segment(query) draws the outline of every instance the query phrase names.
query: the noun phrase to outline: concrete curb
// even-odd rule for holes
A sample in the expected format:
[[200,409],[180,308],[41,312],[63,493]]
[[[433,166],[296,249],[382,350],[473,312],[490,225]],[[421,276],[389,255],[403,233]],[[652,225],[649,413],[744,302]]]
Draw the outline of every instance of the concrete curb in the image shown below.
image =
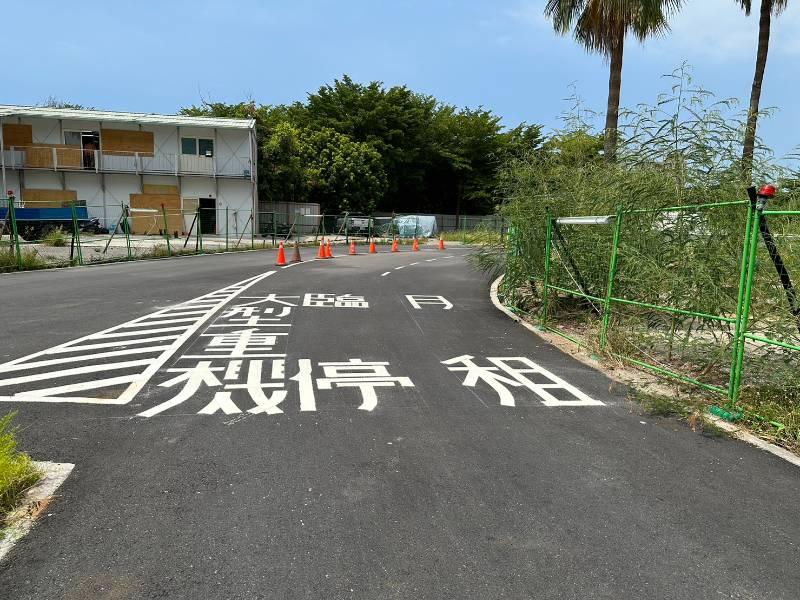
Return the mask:
[[21,506],[11,513],[7,519],[8,527],[3,531],[4,537],[0,538],[0,562],[5,558],[17,542],[25,536],[33,527],[38,516],[47,508],[56,491],[72,471],[74,464],[67,463],[35,462],[36,466],[43,471],[43,477],[39,482],[26,492]]
[[[781,447],[765,441],[734,424],[708,413],[705,418],[738,439],[776,456],[800,468],[800,457]],[[549,341],[542,337],[534,326],[520,318],[500,302],[498,295],[499,286],[505,276],[501,274],[492,284],[490,288],[490,295],[493,305],[507,316],[535,334],[541,339],[549,343]],[[584,361],[580,361],[598,370],[595,365],[589,365]],[[599,370],[610,377],[609,373]]]

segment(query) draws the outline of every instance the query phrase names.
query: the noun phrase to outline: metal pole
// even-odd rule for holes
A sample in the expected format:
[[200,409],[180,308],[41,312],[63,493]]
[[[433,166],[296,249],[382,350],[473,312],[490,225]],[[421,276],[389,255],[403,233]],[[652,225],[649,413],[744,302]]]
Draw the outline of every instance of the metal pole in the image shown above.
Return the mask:
[[750,228],[750,240],[748,256],[748,267],[740,322],[737,358],[734,376],[734,386],[730,393],[733,399],[737,399],[741,388],[741,379],[743,367],[745,336],[748,327],[754,279],[757,266],[758,223],[761,217],[761,211],[757,208],[753,211],[753,216]]
[[225,248],[226,252],[229,251],[229,208],[230,207],[226,206],[225,211]]
[[6,194],[7,190],[5,154],[4,140],[3,133],[3,127],[2,118],[0,118],[0,162],[2,170],[2,193]]
[[14,205],[15,197],[12,195],[8,197],[8,202],[9,218],[11,223],[11,227],[16,257],[17,267],[18,270],[22,270],[22,258],[17,225]]
[[[251,229],[250,233],[251,243],[251,250],[255,249],[255,246],[254,241],[255,235],[254,231],[256,220],[255,216],[256,215],[251,212],[250,221],[250,229]],[[260,218],[259,221],[260,223]]]
[[125,234],[126,239],[127,255],[127,260],[133,260],[132,252],[130,234],[130,213],[128,207],[123,204],[121,204],[124,217],[123,225],[123,230]]
[[731,403],[736,401],[735,391],[738,385],[738,375],[737,371],[739,363],[740,341],[743,313],[743,305],[749,258],[750,239],[753,221],[753,204],[748,204],[747,214],[744,237],[742,245],[742,254],[738,292],[736,314],[736,319],[732,347],[732,358],[729,381],[728,392],[728,396]]
[[613,293],[613,288],[617,270],[617,264],[621,225],[622,223],[622,208],[618,207],[616,213],[615,225],[613,237],[606,294],[604,303],[602,324],[600,334],[600,350],[604,349],[607,343],[607,335],[610,321],[611,311],[611,300]]
[[552,242],[552,217],[548,208],[546,211],[546,239],[545,256],[542,301],[542,311],[541,326],[546,328],[547,324],[548,313],[549,285],[551,264]]
[[203,254],[203,241],[202,234],[201,209],[198,205],[197,214],[197,242],[200,255]]
[[124,214],[124,212],[121,212],[120,216],[114,228],[110,232],[110,236],[103,250],[103,254],[106,254],[112,240],[115,235],[117,228],[122,226],[122,222]]
[[78,262],[79,266],[83,266],[83,262],[79,228],[75,203],[73,202],[71,205],[71,210],[74,234],[77,252]]
[[346,244],[349,244],[349,219],[348,217],[349,213],[345,211],[345,238]]
[[172,256],[171,251],[170,240],[170,236],[167,215],[165,207],[163,203],[161,205],[164,223],[164,233],[166,241],[167,249],[168,256]]

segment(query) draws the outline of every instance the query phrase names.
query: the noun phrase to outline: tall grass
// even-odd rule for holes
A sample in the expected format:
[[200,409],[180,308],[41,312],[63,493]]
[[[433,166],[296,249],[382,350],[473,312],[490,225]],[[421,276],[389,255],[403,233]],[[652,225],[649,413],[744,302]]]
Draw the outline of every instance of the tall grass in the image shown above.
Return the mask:
[[16,431],[11,425],[14,414],[10,413],[0,418],[0,528],[7,514],[15,508],[24,492],[40,479],[41,473],[36,467],[28,455],[17,451],[16,436]]
[[[503,290],[507,302],[534,314],[541,309],[547,215],[562,216],[623,214],[614,297],[731,318],[735,313],[747,204],[663,212],[633,212],[638,210],[747,200],[746,186],[739,167],[746,116],[735,100],[720,100],[694,83],[686,65],[667,77],[670,89],[651,105],[643,104],[621,113],[620,147],[617,164],[606,165],[602,157],[602,135],[593,125],[593,115],[576,101],[564,120],[565,125],[541,149],[507,163],[502,175],[502,195],[509,199],[500,210],[511,226],[507,244],[485,244],[472,260],[506,275]],[[733,326],[729,323],[619,304],[614,306],[608,350],[689,375],[710,384],[726,386]],[[613,223],[608,225],[559,226],[553,246],[550,283],[603,298],[607,288]],[[762,248],[753,301],[752,328],[788,343],[800,344],[800,337],[772,265]],[[749,344],[746,385],[791,396],[800,384],[800,353]],[[549,316],[553,325],[594,344],[599,321],[599,302],[553,292],[549,297]],[[758,183],[779,182],[782,191],[776,201],[783,208],[800,208],[800,199],[792,172],[759,142],[753,179]],[[788,267],[800,284],[800,218],[770,220]]]
[[49,230],[42,239],[42,244],[54,247],[63,247],[67,245],[67,237],[64,231],[61,227]]

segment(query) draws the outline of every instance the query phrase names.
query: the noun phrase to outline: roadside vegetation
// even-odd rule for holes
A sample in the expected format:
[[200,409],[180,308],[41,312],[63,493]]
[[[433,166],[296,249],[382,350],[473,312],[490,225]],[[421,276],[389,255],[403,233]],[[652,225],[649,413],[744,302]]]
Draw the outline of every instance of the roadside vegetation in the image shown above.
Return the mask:
[[12,426],[13,412],[0,418],[0,536],[7,515],[18,505],[23,493],[41,479],[41,473],[28,455],[18,451],[15,435],[17,430]]
[[[800,176],[789,157],[776,158],[757,136],[757,124],[770,113],[759,106],[771,34],[771,22],[787,5],[786,0],[760,1],[756,66],[746,109],[735,99],[720,99],[694,83],[686,64],[667,77],[668,90],[650,102],[625,110],[619,106],[624,41],[631,34],[641,40],[668,32],[668,18],[683,6],[681,0],[607,2],[584,0],[549,0],[544,9],[558,34],[573,34],[577,42],[609,60],[610,76],[604,123],[575,96],[559,130],[522,156],[508,157],[500,173],[499,194],[504,200],[499,210],[510,226],[507,241],[486,241],[472,259],[491,274],[505,274],[501,293],[505,302],[518,313],[598,355],[693,381],[694,395],[643,399],[642,404],[656,414],[691,416],[713,404],[726,404],[726,399],[708,390],[725,390],[736,375],[730,372],[739,289],[748,202],[748,186],[777,183],[778,195],[772,203],[787,211],[800,210]],[[774,254],[758,239],[758,260],[747,332],[778,341],[778,346],[751,339],[745,343],[742,387],[738,403],[725,405],[731,417],[765,438],[797,451],[800,446],[800,352],[800,305],[773,270]],[[800,218],[793,215],[768,216],[774,239],[789,273],[800,274]],[[737,0],[748,16],[756,3]],[[542,294],[546,272],[551,292]]]
[[42,241],[44,245],[55,247],[63,247],[67,245],[67,236],[62,228],[58,227],[50,230],[46,233]]
[[[22,258],[22,270],[29,270],[43,269],[50,266],[39,254],[34,251],[27,250],[23,250],[21,254]],[[16,256],[13,251],[7,248],[0,248],[0,273],[17,269],[17,261]]]

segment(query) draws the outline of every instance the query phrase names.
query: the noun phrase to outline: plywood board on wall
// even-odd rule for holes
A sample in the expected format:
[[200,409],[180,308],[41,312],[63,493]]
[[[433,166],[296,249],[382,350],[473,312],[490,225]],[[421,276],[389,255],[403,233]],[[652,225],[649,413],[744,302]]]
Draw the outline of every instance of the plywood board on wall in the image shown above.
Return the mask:
[[[139,235],[156,235],[164,229],[164,216],[162,210],[162,204],[167,213],[167,228],[170,233],[177,231],[180,235],[184,235],[184,221],[181,211],[181,204],[180,197],[176,194],[130,194],[130,200],[132,233]],[[138,212],[134,209],[144,209],[144,212]]]
[[179,192],[178,186],[174,185],[148,184],[143,184],[143,194],[160,194],[177,195]]
[[2,125],[3,140],[3,144],[6,149],[12,146],[28,146],[33,143],[32,132],[32,126],[25,124],[14,124],[8,123]]
[[136,153],[146,156],[153,156],[155,147],[154,140],[154,133],[146,131],[107,129],[101,129],[101,145],[103,153],[127,155]]
[[24,200],[26,208],[59,208],[70,205],[72,203],[77,202],[77,190],[62,190],[40,189],[24,188],[22,196]]
[[56,159],[59,168],[82,169],[83,164],[83,149],[57,144],[34,144],[27,148],[25,154],[25,166],[29,168],[53,168],[54,164],[53,149],[55,149]]

